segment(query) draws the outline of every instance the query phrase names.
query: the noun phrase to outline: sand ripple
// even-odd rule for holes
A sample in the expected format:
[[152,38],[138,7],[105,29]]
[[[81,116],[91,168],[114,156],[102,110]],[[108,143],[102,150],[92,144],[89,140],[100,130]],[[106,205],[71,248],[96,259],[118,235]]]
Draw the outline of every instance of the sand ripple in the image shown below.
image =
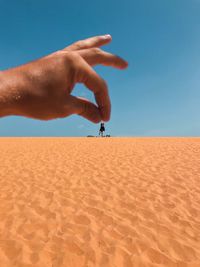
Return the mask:
[[195,138],[59,138],[0,138],[0,266],[5,267],[95,267],[200,267],[200,139]]

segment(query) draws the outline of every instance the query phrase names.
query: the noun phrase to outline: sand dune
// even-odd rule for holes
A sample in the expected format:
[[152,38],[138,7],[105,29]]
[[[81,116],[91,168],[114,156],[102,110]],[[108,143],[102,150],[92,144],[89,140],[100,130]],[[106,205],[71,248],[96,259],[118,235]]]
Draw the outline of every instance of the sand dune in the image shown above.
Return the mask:
[[195,138],[26,138],[0,138],[0,266],[8,267],[119,267],[200,267],[200,139]]

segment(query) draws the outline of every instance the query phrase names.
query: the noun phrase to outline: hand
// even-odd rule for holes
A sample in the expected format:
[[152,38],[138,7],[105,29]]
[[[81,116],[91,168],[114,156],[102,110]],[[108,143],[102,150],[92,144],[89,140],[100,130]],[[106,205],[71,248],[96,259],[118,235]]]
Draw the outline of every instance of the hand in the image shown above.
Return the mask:
[[[112,39],[109,34],[104,36],[97,36],[77,42],[63,49],[37,60],[21,66],[0,72],[0,108],[5,107],[6,112],[1,112],[2,115],[18,115],[37,119],[46,120],[66,117],[73,114],[77,114],[97,124],[100,120],[107,121],[110,119],[111,105],[107,86],[105,81],[96,73],[92,67],[98,64],[123,69],[127,67],[127,62],[118,56],[103,51],[99,47],[109,43]],[[82,83],[90,90],[94,93],[97,106],[86,99],[80,97],[76,97],[71,94],[76,83]]]

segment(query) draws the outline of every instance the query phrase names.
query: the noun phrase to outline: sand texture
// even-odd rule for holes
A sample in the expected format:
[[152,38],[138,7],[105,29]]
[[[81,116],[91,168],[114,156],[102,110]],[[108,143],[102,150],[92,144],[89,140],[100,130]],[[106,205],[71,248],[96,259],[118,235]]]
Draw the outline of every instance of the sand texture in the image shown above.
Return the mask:
[[133,267],[200,267],[200,138],[0,138],[0,267]]

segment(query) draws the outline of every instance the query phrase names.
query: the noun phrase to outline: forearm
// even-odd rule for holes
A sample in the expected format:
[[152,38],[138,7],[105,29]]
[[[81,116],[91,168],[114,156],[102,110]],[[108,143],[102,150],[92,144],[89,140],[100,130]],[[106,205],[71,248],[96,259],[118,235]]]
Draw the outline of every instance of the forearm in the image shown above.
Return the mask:
[[10,115],[14,115],[15,113],[15,107],[14,109],[15,103],[15,96],[13,93],[13,89],[11,88],[9,80],[7,75],[6,72],[0,71],[0,117],[8,116]]

